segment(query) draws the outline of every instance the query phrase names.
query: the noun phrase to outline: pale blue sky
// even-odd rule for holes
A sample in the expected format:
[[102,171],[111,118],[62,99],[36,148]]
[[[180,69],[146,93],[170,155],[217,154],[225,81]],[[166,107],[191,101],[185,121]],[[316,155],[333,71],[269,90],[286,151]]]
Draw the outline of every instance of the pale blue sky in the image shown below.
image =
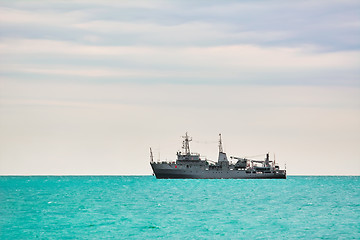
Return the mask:
[[[148,158],[148,147],[152,146],[162,158],[173,159],[181,144],[181,135],[188,131],[195,139],[216,141],[219,132],[223,133],[225,146],[230,155],[248,156],[275,150],[279,162],[286,163],[290,174],[360,174],[360,32],[359,1],[96,1],[0,1],[0,174],[151,174]],[[217,149],[216,145],[194,143],[193,150],[215,160]]]

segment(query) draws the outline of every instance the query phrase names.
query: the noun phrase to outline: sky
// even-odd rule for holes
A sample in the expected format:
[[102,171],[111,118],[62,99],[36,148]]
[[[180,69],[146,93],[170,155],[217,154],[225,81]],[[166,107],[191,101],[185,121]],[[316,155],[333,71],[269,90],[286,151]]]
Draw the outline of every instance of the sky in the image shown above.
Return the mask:
[[148,175],[152,173],[149,163],[149,147],[153,148],[155,159],[174,161],[181,147],[183,135],[187,132],[194,138],[189,148],[212,160],[217,160],[218,148],[218,134],[222,133],[224,148],[228,155],[242,157],[270,153],[282,167],[286,167],[288,175],[360,175],[360,2],[350,0],[289,1],[282,0],[258,1],[159,1],[155,0],[139,1],[82,0],[66,1],[10,1],[0,0],[0,175]]

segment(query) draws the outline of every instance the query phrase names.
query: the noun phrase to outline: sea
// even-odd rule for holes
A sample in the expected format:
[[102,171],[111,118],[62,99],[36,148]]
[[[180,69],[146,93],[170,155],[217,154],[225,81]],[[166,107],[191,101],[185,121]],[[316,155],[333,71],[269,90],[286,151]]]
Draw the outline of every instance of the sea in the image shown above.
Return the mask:
[[152,176],[0,176],[0,239],[360,239],[360,176],[290,176],[286,179],[173,179],[157,179]]

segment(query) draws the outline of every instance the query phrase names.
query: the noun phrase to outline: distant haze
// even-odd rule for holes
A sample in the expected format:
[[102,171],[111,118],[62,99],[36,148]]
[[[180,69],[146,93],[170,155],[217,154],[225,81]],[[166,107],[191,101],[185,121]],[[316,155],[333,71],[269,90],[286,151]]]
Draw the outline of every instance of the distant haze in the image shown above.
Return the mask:
[[188,132],[193,138],[190,149],[216,161],[218,134],[222,133],[224,148],[228,155],[242,157],[270,153],[282,167],[286,166],[289,175],[360,175],[360,5],[359,1],[222,1],[54,1],[50,2],[38,1],[0,1],[0,175],[7,175],[99,175],[135,175],[152,173],[149,163],[149,146],[153,149],[155,159],[175,160],[176,152],[181,149],[181,136]]

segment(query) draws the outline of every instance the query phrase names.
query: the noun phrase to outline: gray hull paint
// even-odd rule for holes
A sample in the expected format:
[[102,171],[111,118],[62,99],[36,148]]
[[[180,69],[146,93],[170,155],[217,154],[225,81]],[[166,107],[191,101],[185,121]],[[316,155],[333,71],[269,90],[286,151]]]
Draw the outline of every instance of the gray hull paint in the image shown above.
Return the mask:
[[202,170],[192,171],[185,169],[169,169],[167,164],[151,164],[154,173],[157,179],[163,179],[286,179],[286,172],[275,173],[277,172],[267,173],[258,172],[256,173],[248,173],[244,170]]

